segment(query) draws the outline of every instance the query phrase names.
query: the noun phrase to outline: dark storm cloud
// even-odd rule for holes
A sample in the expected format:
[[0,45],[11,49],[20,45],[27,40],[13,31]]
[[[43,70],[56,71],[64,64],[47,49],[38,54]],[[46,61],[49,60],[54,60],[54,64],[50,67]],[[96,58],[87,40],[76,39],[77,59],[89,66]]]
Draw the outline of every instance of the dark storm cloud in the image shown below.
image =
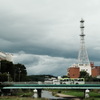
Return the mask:
[[[16,63],[19,62],[24,63],[27,67],[32,66],[28,70],[29,73],[32,73],[31,70],[33,67],[35,73],[35,69],[37,70],[39,69],[48,68],[52,65],[48,66],[50,60],[56,58],[54,57],[58,57],[51,68],[50,74],[58,71],[60,66],[62,66],[62,70],[63,69],[67,68],[58,62],[66,63],[61,60],[66,59],[67,65],[65,66],[69,66],[71,63],[67,62],[68,58],[69,59],[71,59],[73,65],[73,59],[77,60],[79,48],[80,38],[79,36],[80,32],[80,20],[82,16],[85,21],[85,31],[84,31],[86,35],[85,39],[86,41],[86,46],[89,51],[88,50],[90,60],[96,61],[96,63],[99,63],[99,59],[100,41],[99,37],[100,35],[100,27],[99,29],[100,16],[99,11],[100,13],[100,1],[98,0],[80,0],[74,0],[76,1],[70,0],[19,0],[0,0],[0,50],[4,52],[9,52],[14,54],[15,56],[18,52],[18,55],[16,55],[21,57],[14,57],[17,59],[14,59]],[[47,63],[42,65],[40,63],[42,60],[47,58],[43,56],[47,56],[48,61]],[[25,53],[23,57],[23,53],[19,55],[20,50],[21,51]],[[39,70],[37,73],[43,73],[44,71]],[[34,56],[38,54],[38,57]],[[37,68],[34,68],[36,64]],[[62,59],[58,59],[61,57]],[[27,58],[31,58],[30,60]],[[55,69],[52,68],[54,67]],[[55,70],[58,69],[57,71]]]
[[[88,56],[89,54],[89,58],[91,62],[100,62],[100,55],[99,57],[100,53],[100,49],[95,49],[97,48],[94,49],[92,48],[87,51],[89,51]],[[100,64],[99,63],[99,65],[100,65]]]
[[67,59],[59,57],[53,57],[45,55],[28,54],[26,54],[26,53],[22,51],[16,54],[14,54],[13,59],[14,59],[14,63],[21,62],[19,63],[25,64],[28,72],[28,74],[47,74],[58,75],[56,76],[61,75],[66,75],[67,71],[65,69],[69,67],[71,65],[72,61],[73,63],[77,61],[74,59]]

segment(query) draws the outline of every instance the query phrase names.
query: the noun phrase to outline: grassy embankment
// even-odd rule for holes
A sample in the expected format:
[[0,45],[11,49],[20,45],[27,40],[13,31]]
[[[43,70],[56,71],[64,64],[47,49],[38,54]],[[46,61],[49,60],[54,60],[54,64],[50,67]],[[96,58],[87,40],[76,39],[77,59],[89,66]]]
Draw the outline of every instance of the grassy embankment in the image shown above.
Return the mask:
[[[17,91],[17,92],[15,96],[6,96],[0,97],[0,100],[47,100],[49,99],[41,98],[36,98],[38,99],[32,98],[33,94],[33,91],[28,90],[30,91],[24,91],[21,90]],[[49,90],[52,91],[55,96],[58,92],[59,93],[68,95],[72,95],[78,97],[82,97],[80,98],[84,97],[84,91],[82,90]],[[90,94],[89,92],[90,97],[86,99],[83,100],[100,100],[100,90],[90,90]],[[21,97],[22,96],[24,97]]]
[[5,97],[0,97],[0,100],[47,100],[49,99],[41,98],[35,98],[37,99],[30,97],[23,97],[11,96],[3,96]]
[[[69,90],[67,91],[62,91],[63,94],[76,96],[77,97],[83,97],[84,95],[84,91],[82,90]],[[90,97],[100,97],[100,95],[99,91],[96,91],[90,90],[90,94],[89,92]]]
[[[51,90],[56,97],[57,92],[58,93],[65,94],[66,95],[70,95],[81,98],[84,98],[84,91],[82,90]],[[90,97],[87,99],[83,99],[86,100],[100,100],[100,90],[90,90],[90,94],[89,92]]]
[[49,99],[41,98],[35,98],[31,97],[33,96],[33,90],[17,90],[13,92],[13,96],[2,96],[1,95],[0,100],[47,100]]

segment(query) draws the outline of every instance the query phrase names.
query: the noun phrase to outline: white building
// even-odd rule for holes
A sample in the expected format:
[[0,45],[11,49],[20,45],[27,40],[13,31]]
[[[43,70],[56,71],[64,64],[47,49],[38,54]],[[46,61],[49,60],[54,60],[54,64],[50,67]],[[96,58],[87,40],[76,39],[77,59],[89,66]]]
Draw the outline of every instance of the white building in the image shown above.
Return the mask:
[[87,71],[85,72],[89,73],[89,75],[93,74],[91,72],[92,68],[91,70],[91,65],[89,64],[78,64],[78,66],[80,69],[80,71]]

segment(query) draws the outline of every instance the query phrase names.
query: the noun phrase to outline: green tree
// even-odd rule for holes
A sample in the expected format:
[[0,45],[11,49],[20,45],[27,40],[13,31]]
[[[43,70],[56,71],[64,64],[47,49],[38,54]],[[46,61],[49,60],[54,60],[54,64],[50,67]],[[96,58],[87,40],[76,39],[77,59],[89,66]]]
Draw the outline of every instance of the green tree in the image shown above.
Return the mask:
[[85,78],[86,77],[90,75],[85,71],[80,71],[80,76],[81,78]]
[[84,78],[86,82],[87,81],[92,81],[92,79],[93,79],[91,75],[88,75],[90,74],[85,71],[80,71],[80,78]]
[[8,73],[4,72],[6,73],[0,73],[0,82],[11,81],[12,81],[12,79],[10,75],[8,77]]
[[[0,71],[1,75],[0,73],[1,77],[0,81],[7,81],[6,77],[7,79],[7,75],[6,75],[8,72],[9,74],[9,76],[10,80],[15,81],[26,81],[27,77],[27,73],[26,68],[24,65],[20,64],[14,64],[11,62],[4,60],[0,62]],[[3,73],[7,73],[5,74]]]
[[66,75],[63,75],[62,78],[70,78]]
[[1,68],[0,72],[3,73],[8,73],[9,71],[9,73],[12,78],[14,74],[13,70],[14,72],[14,68],[13,63],[5,60],[3,60],[2,62],[1,60],[0,70]]
[[86,80],[84,81],[91,82],[96,82],[100,81],[100,79],[99,79],[95,77],[93,77],[90,75],[85,71],[81,71],[80,74],[80,78],[84,78]]
[[27,77],[27,73],[26,68],[24,65],[20,64],[14,64],[14,81],[26,81]]

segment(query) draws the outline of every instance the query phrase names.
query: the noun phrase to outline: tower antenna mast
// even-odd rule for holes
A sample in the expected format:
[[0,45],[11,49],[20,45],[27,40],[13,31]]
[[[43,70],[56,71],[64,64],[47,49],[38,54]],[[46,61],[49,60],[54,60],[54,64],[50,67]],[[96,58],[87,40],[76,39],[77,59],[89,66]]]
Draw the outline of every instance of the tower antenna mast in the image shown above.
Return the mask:
[[90,64],[87,52],[86,50],[84,36],[85,38],[84,29],[84,20],[82,19],[81,18],[80,25],[81,32],[80,37],[80,48],[78,58],[78,64],[81,65],[89,65]]

